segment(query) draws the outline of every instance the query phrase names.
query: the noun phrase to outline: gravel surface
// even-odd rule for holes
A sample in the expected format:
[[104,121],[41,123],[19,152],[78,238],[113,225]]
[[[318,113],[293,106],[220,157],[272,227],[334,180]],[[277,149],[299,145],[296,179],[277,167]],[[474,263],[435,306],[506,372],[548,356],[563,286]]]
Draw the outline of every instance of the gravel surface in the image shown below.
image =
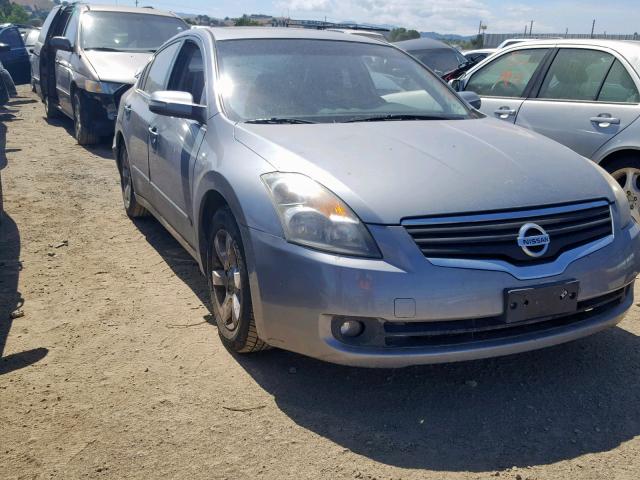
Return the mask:
[[6,213],[0,232],[0,477],[4,479],[76,478],[301,479],[487,479],[638,479],[640,475],[640,332],[638,307],[617,327],[577,342],[545,350],[496,359],[398,370],[369,370],[334,366],[276,349],[247,357],[232,355],[222,347],[207,307],[206,284],[194,261],[153,218],[132,223],[123,212],[116,169],[108,144],[89,149],[75,145],[68,121],[45,122],[42,105],[23,86],[20,97],[0,113],[6,136],[7,167],[2,170]]

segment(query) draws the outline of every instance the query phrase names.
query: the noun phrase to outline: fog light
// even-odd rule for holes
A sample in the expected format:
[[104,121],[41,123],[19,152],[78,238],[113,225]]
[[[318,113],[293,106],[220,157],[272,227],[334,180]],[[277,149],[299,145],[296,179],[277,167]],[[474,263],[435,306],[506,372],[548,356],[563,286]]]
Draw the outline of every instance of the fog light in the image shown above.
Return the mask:
[[361,334],[364,330],[364,326],[361,321],[355,320],[345,320],[340,326],[340,333],[345,337],[355,337]]

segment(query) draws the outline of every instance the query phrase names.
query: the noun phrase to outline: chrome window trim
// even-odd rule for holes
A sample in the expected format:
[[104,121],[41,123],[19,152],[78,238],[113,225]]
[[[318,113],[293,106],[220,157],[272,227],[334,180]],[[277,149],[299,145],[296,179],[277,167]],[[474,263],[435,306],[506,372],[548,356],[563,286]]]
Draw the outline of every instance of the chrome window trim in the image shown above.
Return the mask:
[[541,207],[530,209],[520,209],[513,211],[480,214],[450,215],[442,217],[408,218],[401,221],[401,226],[410,226],[431,225],[452,223],[475,222],[502,220],[508,220],[522,218],[527,218],[532,216],[549,215],[560,213],[571,212],[610,205],[610,201],[602,200],[572,204],[560,206],[545,207]]
[[432,265],[441,267],[503,272],[511,275],[518,280],[533,280],[563,274],[570,264],[611,244],[615,238],[615,223],[613,217],[613,211],[609,202],[603,200],[565,206],[486,214],[402,220],[401,226],[433,225],[449,223],[526,218],[532,216],[577,211],[600,206],[609,206],[612,229],[612,233],[605,237],[562,253],[557,259],[549,263],[526,266],[518,266],[502,260],[497,260],[446,258],[437,258],[425,257]]

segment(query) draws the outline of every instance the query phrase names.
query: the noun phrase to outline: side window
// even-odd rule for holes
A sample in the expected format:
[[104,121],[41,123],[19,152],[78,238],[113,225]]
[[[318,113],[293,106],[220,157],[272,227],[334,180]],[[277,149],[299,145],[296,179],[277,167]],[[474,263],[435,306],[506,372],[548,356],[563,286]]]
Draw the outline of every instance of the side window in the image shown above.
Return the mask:
[[23,46],[23,42],[18,30],[14,28],[5,29],[0,36],[0,40],[5,43],[9,45],[12,49],[19,48]]
[[620,61],[616,60],[610,70],[599,94],[598,101],[602,102],[617,103],[640,103],[640,95],[636,86],[633,80],[625,68]]
[[595,50],[575,49],[561,49],[556,56],[545,78],[538,96],[540,98],[566,100],[572,100],[595,101],[601,86],[615,58],[609,53]]
[[464,90],[472,91],[482,96],[506,97],[517,98],[522,97],[527,86],[549,49],[528,49],[524,50],[518,50],[502,55],[472,75]]
[[74,9],[74,11],[68,22],[65,30],[64,35],[70,41],[72,45],[76,44],[78,28],[79,20],[79,9]]
[[147,77],[144,84],[144,91],[150,94],[156,91],[165,89],[169,75],[173,60],[180,46],[180,42],[177,42],[170,45],[155,55],[151,65],[148,69]]
[[205,79],[202,53],[197,44],[191,41],[186,41],[175,63],[169,84],[169,90],[191,93],[195,104],[201,104],[204,100],[203,96],[205,84]]

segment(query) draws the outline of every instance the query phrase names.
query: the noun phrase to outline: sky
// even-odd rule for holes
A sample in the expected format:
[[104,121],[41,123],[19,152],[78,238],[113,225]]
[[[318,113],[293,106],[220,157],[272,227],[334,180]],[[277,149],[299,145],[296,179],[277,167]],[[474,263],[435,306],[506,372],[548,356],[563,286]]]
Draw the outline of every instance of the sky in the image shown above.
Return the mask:
[[[564,33],[568,27],[570,33],[590,33],[592,21],[596,19],[596,33],[632,33],[640,31],[640,0],[420,0],[140,0],[140,6],[147,5],[177,12],[205,14],[216,17],[236,17],[246,13],[262,13],[277,16],[288,15],[292,18],[322,20],[338,22],[348,20],[363,23],[389,24],[425,31],[444,33],[470,34],[477,33],[480,21],[487,25],[486,33],[511,33],[524,32],[524,27],[533,19],[533,33]],[[102,0],[94,2],[90,3],[119,3],[125,5],[135,5],[135,0]]]

